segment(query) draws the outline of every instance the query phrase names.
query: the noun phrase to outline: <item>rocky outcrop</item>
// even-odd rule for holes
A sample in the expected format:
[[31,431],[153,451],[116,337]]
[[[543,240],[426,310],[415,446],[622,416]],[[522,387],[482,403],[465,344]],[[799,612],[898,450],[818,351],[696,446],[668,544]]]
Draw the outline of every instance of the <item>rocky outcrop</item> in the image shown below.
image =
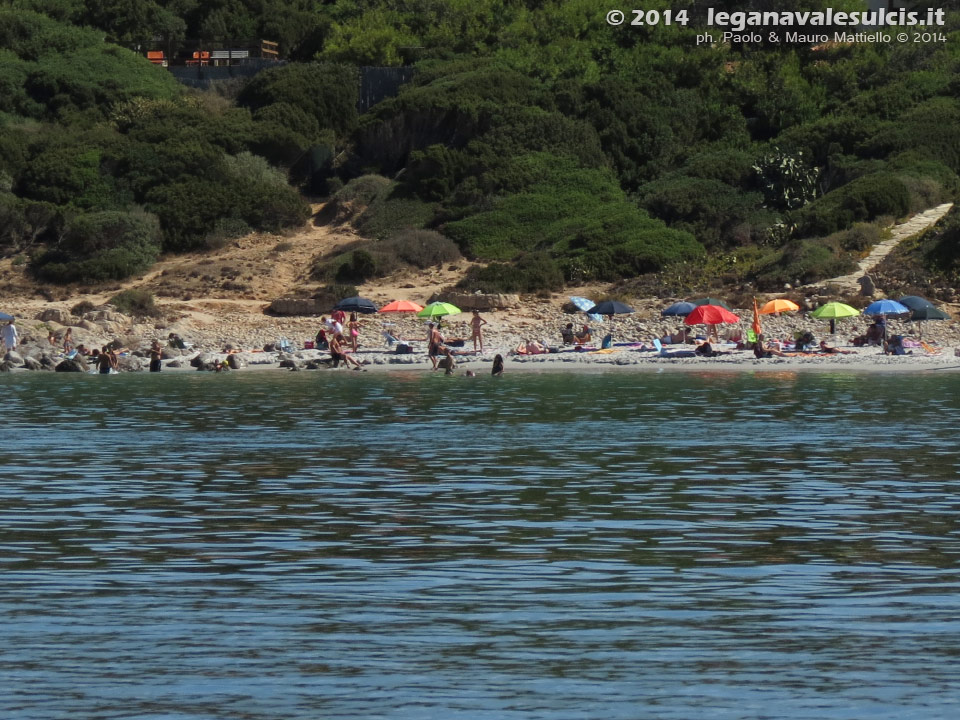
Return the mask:
[[37,314],[36,319],[45,322],[54,322],[64,326],[75,326],[80,322],[80,318],[73,315],[67,310],[54,308],[48,308]]
[[283,316],[313,316],[322,314],[330,310],[329,303],[310,298],[279,298],[272,301],[267,310],[271,314]]
[[234,370],[238,370],[245,367],[245,363],[235,354],[231,354],[227,356],[226,361],[229,367]]
[[24,368],[28,370],[35,371],[44,369],[44,367],[38,359],[28,356],[24,358],[23,364]]
[[443,296],[442,301],[451,303],[463,311],[470,311],[474,310],[485,311],[498,310],[512,308],[519,306],[520,302],[519,296],[515,294],[485,294],[477,293],[469,294],[447,293]]
[[14,351],[8,351],[4,356],[4,362],[8,363],[12,366],[18,367],[23,366],[24,362],[24,358],[18,353]]

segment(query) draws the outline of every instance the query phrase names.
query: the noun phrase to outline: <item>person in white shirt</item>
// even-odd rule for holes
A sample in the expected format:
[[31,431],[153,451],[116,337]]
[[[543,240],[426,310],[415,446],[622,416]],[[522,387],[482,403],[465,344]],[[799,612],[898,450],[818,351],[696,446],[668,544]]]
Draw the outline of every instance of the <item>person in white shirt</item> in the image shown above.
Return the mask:
[[7,351],[11,351],[16,348],[19,340],[19,334],[15,324],[15,319],[11,318],[7,324],[3,328],[0,337]]

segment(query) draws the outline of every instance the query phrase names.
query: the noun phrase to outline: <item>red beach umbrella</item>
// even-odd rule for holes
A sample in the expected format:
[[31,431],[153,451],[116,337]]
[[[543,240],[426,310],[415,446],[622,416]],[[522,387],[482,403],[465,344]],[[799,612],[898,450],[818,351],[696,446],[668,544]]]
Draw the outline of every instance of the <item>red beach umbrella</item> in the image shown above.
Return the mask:
[[702,305],[695,308],[686,318],[684,322],[688,325],[695,325],[700,324],[713,325],[735,323],[739,322],[739,317],[733,313],[726,309],[716,305]]

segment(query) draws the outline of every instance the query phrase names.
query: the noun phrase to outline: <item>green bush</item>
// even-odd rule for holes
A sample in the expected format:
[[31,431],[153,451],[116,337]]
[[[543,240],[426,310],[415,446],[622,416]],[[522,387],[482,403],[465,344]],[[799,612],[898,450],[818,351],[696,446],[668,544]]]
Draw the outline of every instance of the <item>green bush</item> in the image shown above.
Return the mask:
[[881,241],[882,237],[881,229],[875,224],[858,223],[849,229],[828,237],[827,244],[833,246],[839,246],[842,250],[858,254],[862,254]]
[[666,263],[701,257],[704,248],[687,232],[670,229],[629,202],[609,171],[578,168],[572,159],[538,154],[515,159],[498,171],[494,185],[514,191],[493,203],[493,209],[446,224],[445,231],[471,259],[509,261],[522,253],[548,252],[563,264],[565,273],[570,281],[613,280],[633,273],[655,271]]
[[320,128],[331,128],[339,134],[349,133],[357,124],[356,109],[359,85],[356,68],[344,65],[308,63],[293,63],[258,73],[243,90],[237,100],[255,111],[280,102],[301,109],[316,120]]
[[156,306],[154,296],[150,292],[140,289],[129,289],[121,292],[111,298],[109,303],[115,307],[118,312],[134,317],[154,317],[159,316],[160,312]]
[[68,224],[62,241],[38,257],[32,264],[32,269],[39,278],[57,283],[76,282],[96,283],[111,280],[119,280],[146,271],[159,257],[161,237],[159,222],[154,215],[140,211],[127,212],[107,211],[78,215]]
[[204,240],[204,244],[207,249],[216,250],[224,247],[233,240],[245,236],[251,232],[251,228],[246,222],[241,219],[235,218],[222,218],[217,220],[212,231],[205,236]]
[[776,254],[770,263],[756,267],[756,282],[762,290],[781,290],[785,284],[807,284],[842,275],[855,269],[855,262],[849,254],[839,253],[838,248],[822,240],[800,240],[792,243]]
[[404,230],[376,245],[376,252],[394,257],[401,261],[419,269],[425,269],[450,262],[455,262],[461,258],[461,254],[457,246],[453,241],[439,233],[427,230]]
[[654,216],[662,220],[674,229],[689,232],[708,248],[723,245],[745,244],[761,236],[776,220],[774,213],[763,209],[763,199],[759,193],[749,193],[716,180],[679,176],[649,184],[641,188],[641,205]]
[[331,307],[341,300],[346,298],[358,296],[360,292],[356,286],[348,284],[334,283],[320,288],[313,294],[313,298],[321,302],[327,304]]
[[803,236],[826,235],[848,228],[856,222],[869,221],[883,215],[902,216],[910,211],[910,195],[904,182],[893,173],[876,173],[855,180],[829,193],[806,206],[799,214],[798,229]]
[[354,221],[355,228],[364,236],[383,239],[404,230],[421,229],[432,220],[435,212],[433,205],[415,198],[384,197],[380,195]]
[[362,283],[379,275],[377,264],[373,256],[365,250],[359,249],[351,252],[349,261],[341,264],[336,272],[336,279],[338,283]]
[[478,291],[486,293],[531,293],[541,291],[553,291],[561,289],[564,284],[564,276],[556,261],[544,252],[535,252],[522,255],[514,263],[492,263],[483,267],[475,266],[471,268],[462,280],[458,283],[458,287],[471,292]]

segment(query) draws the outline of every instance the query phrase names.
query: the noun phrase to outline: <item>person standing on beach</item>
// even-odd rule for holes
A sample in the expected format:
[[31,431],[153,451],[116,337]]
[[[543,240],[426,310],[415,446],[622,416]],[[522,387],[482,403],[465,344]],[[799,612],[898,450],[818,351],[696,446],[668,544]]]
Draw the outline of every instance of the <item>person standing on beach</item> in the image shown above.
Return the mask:
[[482,326],[489,323],[481,317],[478,310],[474,310],[470,321],[470,325],[472,333],[471,338],[474,345],[474,352],[477,352],[479,342],[479,352],[483,354],[483,347]]
[[162,349],[158,340],[154,340],[151,346],[150,353],[150,357],[149,372],[160,372],[162,368]]
[[63,349],[64,353],[70,353],[73,348],[73,343],[72,328],[68,327],[63,337]]
[[356,353],[358,348],[358,343],[360,324],[356,312],[351,312],[350,319],[348,326],[350,340],[353,352]]
[[428,354],[433,366],[433,370],[438,369],[438,358],[442,350],[444,341],[443,337],[433,322],[428,323],[428,334],[427,338],[428,350]]
[[104,346],[97,357],[96,366],[100,374],[109,374],[113,366],[111,358],[110,352],[107,346]]
[[18,346],[19,336],[18,330],[15,325],[15,318],[11,318],[7,324],[3,328],[0,338],[7,351],[13,351]]

